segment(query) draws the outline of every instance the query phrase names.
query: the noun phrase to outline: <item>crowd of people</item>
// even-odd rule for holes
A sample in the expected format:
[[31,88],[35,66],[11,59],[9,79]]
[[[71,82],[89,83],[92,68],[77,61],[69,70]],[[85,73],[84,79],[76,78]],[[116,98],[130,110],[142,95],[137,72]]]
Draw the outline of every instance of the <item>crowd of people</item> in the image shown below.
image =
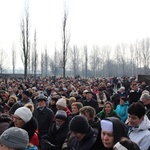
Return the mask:
[[21,79],[23,78],[3,79],[0,80],[0,150],[4,150],[9,147],[12,150],[24,150],[22,149],[31,150],[132,150],[150,150],[150,96],[149,85],[144,81],[139,83],[136,77],[130,77],[118,78],[114,77],[108,78],[91,78],[87,79],[75,78],[62,78],[47,77],[33,79],[35,78]]

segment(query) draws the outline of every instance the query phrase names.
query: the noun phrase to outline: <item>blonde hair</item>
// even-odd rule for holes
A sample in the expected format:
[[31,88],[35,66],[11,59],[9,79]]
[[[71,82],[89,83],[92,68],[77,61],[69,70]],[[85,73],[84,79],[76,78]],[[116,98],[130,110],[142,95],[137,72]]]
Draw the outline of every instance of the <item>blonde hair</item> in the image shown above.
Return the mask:
[[18,98],[14,95],[13,95],[9,97],[8,102],[11,97],[14,101],[15,99],[15,104],[18,100]]
[[23,106],[29,108],[32,113],[34,112],[34,105],[30,103],[28,103]]

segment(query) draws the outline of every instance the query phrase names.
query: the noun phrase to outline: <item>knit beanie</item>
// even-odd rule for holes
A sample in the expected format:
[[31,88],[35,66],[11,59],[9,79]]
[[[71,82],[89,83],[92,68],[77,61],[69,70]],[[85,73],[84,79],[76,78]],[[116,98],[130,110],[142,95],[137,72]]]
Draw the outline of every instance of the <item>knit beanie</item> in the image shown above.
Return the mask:
[[60,99],[56,102],[56,105],[62,106],[62,107],[66,108],[66,99],[62,98]]
[[66,120],[67,119],[67,115],[65,111],[63,110],[58,110],[56,113],[55,117],[57,118],[55,119],[59,119]]
[[26,149],[29,142],[29,139],[27,131],[26,131],[23,129],[16,127],[12,127],[4,131],[0,137],[0,143],[5,145],[10,148],[18,149],[22,149],[24,150]]
[[79,115],[75,116],[71,119],[69,126],[70,130],[74,132],[86,134],[84,133],[87,133],[90,127],[90,126],[87,119],[83,116]]
[[32,116],[32,113],[30,109],[26,107],[22,107],[18,108],[15,112],[14,115],[17,115],[19,117],[26,123],[31,120]]

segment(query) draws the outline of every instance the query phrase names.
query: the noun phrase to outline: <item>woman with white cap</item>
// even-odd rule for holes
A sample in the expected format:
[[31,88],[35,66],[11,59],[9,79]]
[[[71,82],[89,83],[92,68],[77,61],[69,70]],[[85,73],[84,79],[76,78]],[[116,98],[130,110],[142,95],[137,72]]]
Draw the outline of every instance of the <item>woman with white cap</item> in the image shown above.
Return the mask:
[[27,131],[27,132],[29,136],[29,142],[32,144],[37,146],[38,148],[39,144],[39,140],[37,131],[38,127],[38,124],[35,118],[34,118],[30,109],[26,107],[21,107],[17,109],[12,116],[12,122],[11,122],[9,127],[16,127],[21,128]]
[[103,120],[101,120],[101,139],[103,144],[106,149],[111,150],[112,150],[114,145],[119,141],[120,141],[121,137],[129,137],[127,136],[128,132],[128,128],[125,123],[124,123],[119,119],[115,117],[109,117]]

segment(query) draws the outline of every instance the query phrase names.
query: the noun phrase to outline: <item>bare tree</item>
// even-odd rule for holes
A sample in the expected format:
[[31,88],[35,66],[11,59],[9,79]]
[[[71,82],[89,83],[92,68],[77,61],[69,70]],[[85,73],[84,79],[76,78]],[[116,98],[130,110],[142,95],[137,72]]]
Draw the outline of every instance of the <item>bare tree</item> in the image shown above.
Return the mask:
[[65,6],[63,18],[62,31],[62,35],[63,49],[63,63],[62,61],[63,65],[62,63],[63,67],[62,66],[63,70],[63,78],[65,78],[66,74],[66,67],[67,57],[68,47],[70,40],[70,34],[68,34],[67,29],[67,25],[68,13],[66,8]]
[[44,55],[45,54],[41,53],[41,77],[43,77],[44,71]]
[[13,70],[13,74],[15,74],[16,61],[16,50],[14,45],[12,45],[12,64]]
[[3,74],[6,69],[6,60],[7,56],[3,49],[0,49],[0,74]]
[[102,75],[104,78],[105,72],[105,66],[104,68],[106,57],[106,51],[107,47],[108,46],[104,45],[101,50],[100,57],[101,55],[102,63],[101,61],[102,65]]
[[49,75],[48,74],[48,59],[47,48],[45,46],[45,51],[44,60],[45,72],[45,76]]
[[149,59],[150,55],[149,57],[150,49],[150,41],[148,37],[147,39],[143,39],[141,42],[141,51],[142,61],[144,68],[144,73],[147,74],[148,73],[148,69],[147,69],[149,66]]
[[98,56],[99,47],[97,46],[93,46],[93,49],[90,56],[90,63],[92,74],[95,78],[96,74],[96,69],[98,66],[97,62],[98,64],[98,58],[99,54]]
[[75,76],[79,75],[79,67],[80,63],[78,62],[80,62],[79,55],[79,50],[77,46],[75,44],[71,50],[71,47],[69,53],[70,51],[70,58],[69,56],[70,60],[71,64],[70,62],[71,69],[73,70],[73,75]]
[[32,69],[34,73],[34,78],[36,78],[37,71],[38,59],[37,46],[37,38],[36,31],[35,29],[34,38],[33,50],[32,55]]
[[87,46],[88,45],[84,46],[84,50],[85,60],[85,77],[87,78],[88,65],[88,51]]
[[28,77],[27,76],[28,63],[30,56],[30,47],[29,32],[30,27],[29,22],[29,15],[30,17],[29,12],[29,7],[27,3],[25,6],[25,16],[22,17],[20,25],[21,33],[21,39],[22,43],[21,41],[22,49],[21,57],[24,67],[24,78]]
[[59,65],[58,60],[59,62],[58,58],[59,59],[58,57],[59,55],[56,48],[55,47],[54,59],[50,59],[50,68],[54,76],[58,76],[57,75],[59,69]]

